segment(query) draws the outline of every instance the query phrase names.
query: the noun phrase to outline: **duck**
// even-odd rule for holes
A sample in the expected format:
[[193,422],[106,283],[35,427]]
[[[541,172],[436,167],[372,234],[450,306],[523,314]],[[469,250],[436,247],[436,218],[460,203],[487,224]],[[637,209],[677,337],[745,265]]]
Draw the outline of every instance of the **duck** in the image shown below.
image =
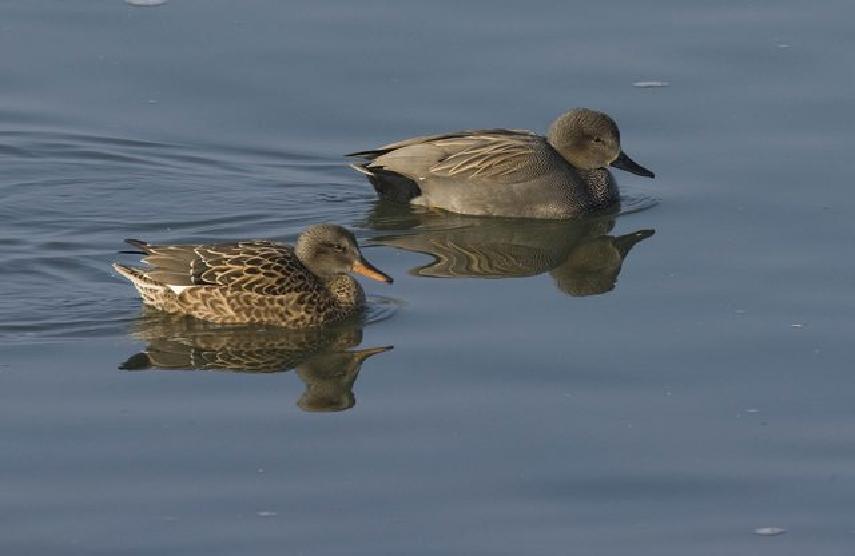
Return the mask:
[[373,149],[351,153],[345,156],[362,159],[350,166],[367,177],[381,198],[468,215],[558,219],[572,219],[619,205],[619,190],[609,167],[620,169],[640,176],[655,178],[654,173],[631,159],[621,148],[619,129],[615,121],[606,113],[586,108],[575,108],[556,118],[544,137],[528,130],[504,129],[469,130],[411,138]]
[[270,325],[296,329],[324,326],[344,320],[358,313],[365,304],[365,292],[349,272],[389,284],[393,282],[392,278],[369,263],[361,253],[354,235],[343,227],[330,224],[318,224],[310,227],[300,234],[294,246],[273,241],[257,240],[201,245],[153,245],[138,239],[125,240],[136,249],[122,252],[145,255],[141,260],[149,265],[143,268],[114,263],[113,268],[135,286],[144,304],[169,313],[178,313],[217,323]]

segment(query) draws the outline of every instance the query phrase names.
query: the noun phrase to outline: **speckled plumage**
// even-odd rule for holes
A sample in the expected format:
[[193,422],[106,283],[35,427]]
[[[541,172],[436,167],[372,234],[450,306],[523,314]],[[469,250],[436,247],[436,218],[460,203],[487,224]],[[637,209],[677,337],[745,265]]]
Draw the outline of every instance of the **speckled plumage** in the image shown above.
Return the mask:
[[586,109],[575,109],[559,117],[552,125],[547,136],[541,136],[529,131],[500,129],[472,130],[413,138],[349,155],[366,159],[352,167],[367,176],[381,197],[464,214],[540,218],[571,218],[617,204],[619,198],[617,185],[607,166],[612,166],[650,177],[654,174],[635,163],[621,151],[619,129],[607,114]]
[[[151,245],[138,240],[127,240],[146,255],[142,260],[151,267],[144,269],[114,264],[114,269],[133,283],[145,304],[170,313],[179,313],[218,323],[244,324],[249,323],[276,325],[291,328],[308,328],[340,321],[354,314],[364,305],[365,296],[360,284],[344,272],[354,269],[344,263],[358,261],[390,283],[391,280],[364,261],[351,234],[336,226],[318,226],[309,229],[304,235],[308,235],[303,255],[290,246],[272,241],[245,241],[228,244],[198,245]],[[341,245],[333,245],[319,235],[334,233]]]

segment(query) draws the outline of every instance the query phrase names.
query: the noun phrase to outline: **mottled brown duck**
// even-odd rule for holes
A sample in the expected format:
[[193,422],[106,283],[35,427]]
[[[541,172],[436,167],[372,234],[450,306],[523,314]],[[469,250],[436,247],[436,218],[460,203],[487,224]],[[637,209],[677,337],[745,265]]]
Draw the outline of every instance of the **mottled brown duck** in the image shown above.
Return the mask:
[[553,122],[545,137],[530,131],[499,129],[471,130],[412,138],[373,149],[349,154],[366,160],[350,166],[366,175],[381,198],[464,214],[515,217],[565,219],[587,215],[619,204],[619,191],[609,166],[653,179],[654,173],[633,161],[621,150],[620,133],[614,120],[603,112],[580,108],[565,113]]
[[310,328],[338,322],[356,314],[365,304],[364,290],[349,273],[356,273],[381,282],[391,283],[392,279],[369,263],[362,254],[352,233],[339,226],[323,224],[310,227],[300,235],[294,247],[273,241],[243,241],[234,243],[201,245],[152,245],[139,240],[125,240],[139,251],[149,268],[130,267],[115,263],[115,270],[134,284],[145,304],[170,313],[179,313],[218,323],[275,325],[290,328]]

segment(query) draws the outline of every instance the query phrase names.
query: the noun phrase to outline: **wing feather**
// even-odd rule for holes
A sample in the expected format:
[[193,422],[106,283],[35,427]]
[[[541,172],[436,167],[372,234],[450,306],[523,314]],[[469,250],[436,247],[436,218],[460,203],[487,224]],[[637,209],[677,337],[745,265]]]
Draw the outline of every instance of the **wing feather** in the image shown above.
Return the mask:
[[451,148],[452,152],[430,168],[431,173],[441,176],[469,178],[479,177],[488,178],[509,175],[522,168],[530,167],[541,153],[540,138],[534,135],[505,135],[483,134],[436,141],[437,146]]
[[150,254],[142,259],[153,268],[145,272],[150,278],[161,283],[174,286],[214,286],[269,295],[280,295],[305,290],[305,285],[317,282],[314,276],[299,260],[290,246],[270,241],[248,241],[231,244],[203,245],[183,245],[147,246]]

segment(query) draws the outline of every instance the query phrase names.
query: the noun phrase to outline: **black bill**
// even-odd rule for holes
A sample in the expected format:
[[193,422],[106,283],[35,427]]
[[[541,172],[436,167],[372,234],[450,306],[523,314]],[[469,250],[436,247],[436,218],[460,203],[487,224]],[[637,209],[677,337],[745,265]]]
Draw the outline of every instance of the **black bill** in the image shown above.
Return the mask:
[[610,166],[638,175],[651,178],[655,178],[655,173],[640,165],[627,156],[622,150],[617,158],[610,164]]

